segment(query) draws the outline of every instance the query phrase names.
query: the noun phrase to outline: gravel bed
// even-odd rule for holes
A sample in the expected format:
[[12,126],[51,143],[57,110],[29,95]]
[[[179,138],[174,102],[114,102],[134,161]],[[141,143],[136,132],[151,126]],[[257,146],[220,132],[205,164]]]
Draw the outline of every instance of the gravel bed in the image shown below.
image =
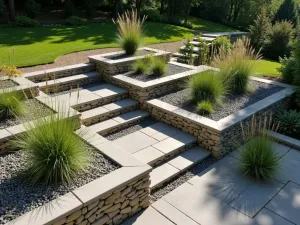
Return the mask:
[[143,56],[151,53],[150,51],[146,50],[138,50],[135,55],[128,55],[124,53],[120,53],[112,55],[105,56],[103,57],[109,59],[113,60],[117,60],[126,58],[134,56]]
[[135,125],[125,129],[119,131],[111,134],[107,136],[105,136],[105,138],[111,141],[118,139],[122,137],[130,134],[135,132],[152,125],[158,122],[158,121],[151,119],[146,119]]
[[146,82],[152,80],[158,79],[164,77],[173,75],[185,72],[191,70],[191,69],[185,67],[177,66],[179,65],[169,64],[168,62],[167,66],[168,68],[168,72],[164,75],[163,76],[159,76],[151,74],[137,74],[133,72],[129,72],[123,75],[125,75],[129,77],[133,78],[140,81]]
[[48,202],[75,189],[76,188],[82,186],[119,168],[120,167],[99,153],[95,151],[89,145],[87,148],[91,153],[93,157],[93,161],[86,171],[79,174],[72,183],[66,186],[63,185],[47,187],[42,185],[35,187],[30,186],[29,184],[24,182],[20,173],[24,172],[26,168],[26,156],[23,151],[20,151],[0,157],[0,225],[4,224],[11,220]]
[[218,161],[218,160],[212,157],[208,157],[208,158],[190,168],[190,169],[166,184],[153,192],[151,192],[151,200],[150,200],[152,203],[158,200],[167,194],[175,189],[189,180]]
[[4,79],[6,80],[0,80],[0,89],[10,88],[14,87],[19,86],[18,84],[13,81],[9,79]]
[[[213,120],[217,121],[230,115],[240,110],[261,100],[284,89],[285,88],[269,84],[253,81],[251,81],[250,84],[251,93],[247,94],[239,95],[231,95],[225,99],[222,105],[215,107],[214,112],[209,115],[204,116]],[[190,89],[183,89],[169,94],[168,94],[159,98],[160,100],[173,105],[184,109],[191,112],[196,113],[196,104],[190,100]]]
[[15,118],[9,118],[0,120],[0,129],[2,129],[16,125],[20,124],[24,122],[28,122],[30,120],[36,119],[38,118],[47,116],[52,114],[54,111],[48,107],[38,101],[33,99],[29,99],[29,100],[24,101],[25,106],[27,111],[25,115],[20,115],[19,117]]

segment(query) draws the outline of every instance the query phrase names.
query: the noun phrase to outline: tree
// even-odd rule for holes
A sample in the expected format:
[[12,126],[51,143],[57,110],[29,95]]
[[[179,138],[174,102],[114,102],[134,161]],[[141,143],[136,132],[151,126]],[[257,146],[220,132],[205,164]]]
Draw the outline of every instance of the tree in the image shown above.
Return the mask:
[[281,5],[279,8],[279,9],[275,15],[274,20],[275,21],[279,21],[286,20],[291,21],[294,25],[295,28],[299,23],[299,9],[295,0],[285,0]]
[[8,0],[9,16],[9,20],[11,21],[15,21],[16,17],[15,7],[15,3],[14,0]]
[[251,25],[249,30],[250,32],[251,42],[255,48],[260,49],[258,48],[263,48],[266,43],[267,38],[270,33],[272,25],[271,26],[271,22],[267,15],[266,8],[264,7],[262,7],[260,12],[255,20],[253,25]]

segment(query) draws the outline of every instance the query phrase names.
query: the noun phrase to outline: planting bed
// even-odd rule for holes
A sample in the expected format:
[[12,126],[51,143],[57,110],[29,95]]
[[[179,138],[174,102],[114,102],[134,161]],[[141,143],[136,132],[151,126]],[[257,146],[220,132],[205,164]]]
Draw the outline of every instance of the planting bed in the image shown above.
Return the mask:
[[[216,107],[214,112],[208,115],[204,115],[204,116],[213,120],[217,121],[226,117],[234,113],[255,103],[263,99],[284,89],[284,87],[276,86],[271,84],[263,83],[255,81],[251,81],[249,85],[251,90],[250,94],[236,95],[238,94],[228,96],[224,101],[222,105]],[[183,89],[178,91],[168,94],[159,98],[162,101],[181,108],[193,113],[197,113],[196,108],[196,102],[191,102],[190,97],[190,89]]]
[[15,82],[9,79],[4,79],[6,80],[0,80],[0,89],[10,88],[18,86],[19,85]]
[[42,184],[36,187],[32,187],[29,180],[24,180],[20,174],[26,170],[26,156],[24,152],[20,151],[10,154],[4,155],[0,157],[0,166],[1,170],[0,179],[0,224],[4,224],[13,219],[58,197],[78,187],[82,186],[111,172],[119,168],[119,166],[104,156],[98,151],[87,145],[87,150],[91,153],[93,160],[88,168],[77,176],[71,184],[47,187]]
[[144,49],[141,49],[137,51],[135,55],[128,55],[123,52],[118,52],[114,54],[110,55],[107,55],[103,57],[109,59],[113,60],[116,60],[123,59],[136,56],[143,56],[148,55],[152,53],[153,53],[153,51]]
[[135,79],[141,81],[145,82],[157,79],[164,77],[166,77],[177,74],[185,72],[190,70],[192,69],[188,68],[177,65],[170,63],[167,64],[168,72],[164,75],[162,76],[158,76],[153,74],[137,74],[133,72],[129,72],[125,74],[124,75]]
[[24,102],[25,106],[27,110],[26,114],[22,115],[17,118],[12,118],[4,119],[0,120],[0,129],[2,129],[20,124],[24,122],[29,122],[27,121],[32,120],[47,116],[52,114],[54,111],[45,105],[36,100],[32,99],[30,99],[25,101]]

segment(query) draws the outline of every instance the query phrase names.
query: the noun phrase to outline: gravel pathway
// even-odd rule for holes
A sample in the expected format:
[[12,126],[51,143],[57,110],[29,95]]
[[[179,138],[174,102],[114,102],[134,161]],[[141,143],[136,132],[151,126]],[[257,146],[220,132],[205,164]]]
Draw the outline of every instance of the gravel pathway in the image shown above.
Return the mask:
[[[238,95],[231,95],[225,100],[221,106],[217,106],[212,114],[204,116],[217,121],[230,115],[269,96],[278,92],[284,88],[277,86],[268,84],[254,81],[251,81],[250,84],[252,92],[250,94]],[[171,93],[161,97],[159,99],[172,105],[180,107],[186,110],[191,112],[196,113],[196,104],[190,101],[190,89],[183,89],[176,92]]]
[[24,115],[21,115],[15,118],[14,117],[12,118],[4,119],[0,120],[0,129],[3,129],[12,126],[20,124],[24,122],[27,122],[34,119],[40,118],[45,116],[50,115],[53,113],[53,110],[41,103],[40,102],[33,99],[29,99],[29,100],[24,101],[26,112]]
[[10,88],[18,86],[19,85],[11,80],[7,79],[5,80],[0,80],[0,89],[9,88]]
[[105,138],[111,141],[115,140],[122,137],[130,134],[135,132],[152,125],[158,122],[158,121],[151,119],[146,119],[135,125],[117,132],[111,134],[107,136],[105,136]]
[[20,151],[0,157],[0,225],[4,224],[11,220],[48,202],[76,188],[86,184],[111,172],[120,167],[94,150],[89,146],[87,151],[91,151],[93,157],[93,161],[86,171],[78,175],[72,184],[65,186],[63,185],[48,187],[41,185],[37,187],[33,187],[24,182],[20,174],[26,170],[26,156],[24,152]]
[[137,74],[133,72],[129,72],[123,75],[125,75],[129,77],[136,79],[140,81],[146,82],[152,80],[158,79],[163,77],[170,76],[176,74],[177,74],[191,70],[191,69],[172,64],[167,64],[168,71],[165,75],[161,76],[159,76],[151,74]]
[[[58,57],[55,61],[54,63],[42,65],[35,66],[31,67],[27,67],[21,68],[22,73],[27,73],[36,71],[49,69],[59,67],[76,64],[88,62],[88,56],[107,53],[111,52],[120,51],[120,49],[118,48],[103,48],[105,49],[100,49],[84,51],[72,53]],[[163,50],[173,52],[177,52],[180,47],[184,45],[185,40],[180,41],[168,43],[164,43],[148,45],[147,47]]]

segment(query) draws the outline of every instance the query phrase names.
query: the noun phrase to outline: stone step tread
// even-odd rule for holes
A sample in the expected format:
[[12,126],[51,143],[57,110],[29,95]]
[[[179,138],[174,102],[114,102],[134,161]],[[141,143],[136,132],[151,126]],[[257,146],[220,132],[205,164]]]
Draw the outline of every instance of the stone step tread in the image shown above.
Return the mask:
[[99,77],[100,80],[100,73],[93,71],[94,72],[89,72],[81,74],[69,76],[67,77],[60,78],[53,80],[46,81],[37,83],[40,87],[50,86],[58,84],[62,84],[67,83],[73,81],[77,81],[88,78],[92,78]]
[[89,110],[82,112],[82,120],[86,120],[87,119],[96,117],[106,114],[112,113],[120,110],[125,109],[129,107],[136,106],[138,103],[138,101],[131,99],[127,98],[129,99],[125,99],[121,100],[108,104]]
[[194,165],[202,161],[211,155],[211,152],[199,146],[195,146],[195,147],[189,149],[181,153],[169,161],[155,168],[150,174],[151,180],[151,184],[149,188],[154,189],[159,186],[170,180],[179,174],[185,171]]
[[[183,54],[179,52],[177,52],[172,55],[175,57],[184,58],[187,57]],[[198,55],[193,53],[193,55],[192,53],[193,57],[197,57]]]
[[[198,41],[190,41],[190,45],[191,44],[195,46],[197,46],[201,43]],[[210,43],[206,43],[207,46],[208,44],[208,46],[212,44]]]
[[111,96],[124,94],[128,92],[126,89],[119,87],[113,84],[105,83],[104,84],[94,85],[90,87],[86,88],[88,90],[93,93],[98,95],[102,97],[107,97]]
[[95,124],[88,127],[91,132],[99,133],[104,132],[108,130],[113,129],[120,126],[124,125],[128,123],[133,122],[146,117],[149,116],[149,113],[145,111],[141,110],[135,110],[130,112],[124,113],[118,116],[108,120],[98,123]]
[[[211,42],[213,41],[217,38],[213,37],[208,36],[210,37],[202,36],[201,35],[201,39],[206,40],[204,41]],[[198,38],[196,37],[192,39],[194,40],[192,41],[198,41]]]

